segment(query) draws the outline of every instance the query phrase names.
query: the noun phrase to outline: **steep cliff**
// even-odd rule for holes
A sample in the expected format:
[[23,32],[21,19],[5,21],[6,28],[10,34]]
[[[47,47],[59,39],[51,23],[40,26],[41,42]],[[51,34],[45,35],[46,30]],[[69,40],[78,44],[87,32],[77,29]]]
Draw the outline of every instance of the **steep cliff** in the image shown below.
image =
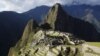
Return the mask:
[[98,35],[100,34],[98,33],[93,25],[85,21],[79,19],[71,16],[63,10],[63,9],[60,4],[59,5],[58,3],[54,5],[49,11],[45,18],[44,22],[49,24],[50,26],[51,28],[52,26],[52,29],[64,32],[68,32],[73,34],[80,38],[81,38],[88,41],[98,41],[96,40],[100,41],[97,39],[100,39]]

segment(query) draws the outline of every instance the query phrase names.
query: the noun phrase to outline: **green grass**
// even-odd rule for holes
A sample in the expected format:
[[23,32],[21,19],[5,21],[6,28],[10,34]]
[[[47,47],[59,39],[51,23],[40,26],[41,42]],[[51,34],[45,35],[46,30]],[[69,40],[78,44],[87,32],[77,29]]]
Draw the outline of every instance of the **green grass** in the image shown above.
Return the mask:
[[87,42],[87,44],[98,47],[100,47],[100,42]]

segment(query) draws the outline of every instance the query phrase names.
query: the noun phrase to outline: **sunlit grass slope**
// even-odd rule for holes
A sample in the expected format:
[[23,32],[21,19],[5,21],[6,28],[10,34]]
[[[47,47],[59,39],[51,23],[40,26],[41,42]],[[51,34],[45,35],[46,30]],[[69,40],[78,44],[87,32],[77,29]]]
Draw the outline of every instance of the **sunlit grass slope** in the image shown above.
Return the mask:
[[93,46],[100,47],[100,42],[87,42],[88,44]]

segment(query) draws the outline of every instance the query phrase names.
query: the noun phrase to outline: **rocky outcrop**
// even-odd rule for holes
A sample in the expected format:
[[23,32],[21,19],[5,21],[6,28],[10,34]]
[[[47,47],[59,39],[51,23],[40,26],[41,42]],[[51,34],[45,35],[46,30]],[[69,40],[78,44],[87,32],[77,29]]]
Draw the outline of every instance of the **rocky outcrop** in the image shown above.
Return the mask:
[[23,34],[21,38],[18,42],[16,46],[16,47],[20,48],[26,45],[27,41],[28,40],[31,33],[34,34],[38,26],[38,25],[35,20],[31,19],[30,22],[29,20],[24,30]]
[[[72,35],[73,34],[62,32],[56,31],[46,30],[48,31],[41,30],[37,31],[34,35],[30,36],[29,35],[29,39],[23,42],[27,42],[23,47],[19,48],[17,47],[11,48],[8,56],[84,56],[91,55],[95,55],[99,56],[100,52],[95,50],[95,49],[92,48],[94,47],[89,46],[86,44],[84,43],[86,42],[82,42],[77,45],[75,45],[74,41],[70,41],[74,38]],[[22,42],[18,43],[21,44],[21,43]],[[100,50],[99,47],[98,49]]]
[[64,11],[60,4],[55,4],[49,11],[47,16],[44,18],[47,18],[43,21],[46,22],[43,24],[48,23],[52,29],[64,32],[68,32],[73,34],[80,38],[84,39],[88,41],[98,41],[96,40],[100,41],[97,39],[99,39],[98,35],[100,34],[98,33],[93,25],[89,23],[79,19],[71,16]]

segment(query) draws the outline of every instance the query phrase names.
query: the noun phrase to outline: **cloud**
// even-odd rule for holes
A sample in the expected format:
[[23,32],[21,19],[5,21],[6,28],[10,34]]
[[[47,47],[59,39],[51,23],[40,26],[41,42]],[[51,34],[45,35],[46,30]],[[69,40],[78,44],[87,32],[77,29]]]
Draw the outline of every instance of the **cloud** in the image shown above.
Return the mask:
[[15,11],[21,13],[29,10],[38,6],[45,5],[50,6],[56,3],[62,3],[62,1],[60,0],[0,0],[0,11]]
[[1,6],[0,7],[1,8],[0,11],[15,11],[21,13],[19,12],[23,12],[31,8],[30,6],[32,5],[33,1],[29,0],[31,1],[25,0],[1,0],[0,3]]
[[100,5],[100,0],[0,0],[0,11],[15,11],[21,13],[29,10],[33,8],[37,8],[35,7],[43,5],[51,6],[55,4],[56,3],[60,3],[64,5],[67,4],[65,5],[70,5],[74,3],[83,4],[96,5]]

